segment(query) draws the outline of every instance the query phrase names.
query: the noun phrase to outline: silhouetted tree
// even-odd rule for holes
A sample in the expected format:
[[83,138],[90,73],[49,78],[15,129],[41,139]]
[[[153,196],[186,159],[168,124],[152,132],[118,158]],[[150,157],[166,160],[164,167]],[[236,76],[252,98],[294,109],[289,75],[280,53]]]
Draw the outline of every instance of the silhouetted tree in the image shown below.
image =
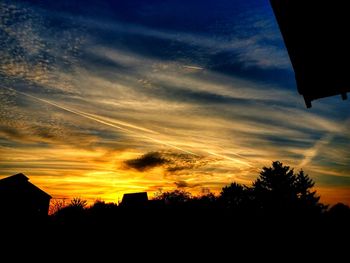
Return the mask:
[[217,207],[218,199],[218,197],[214,194],[210,192],[199,196],[193,197],[190,202],[191,202],[192,207],[200,209],[212,209]]
[[192,196],[191,193],[181,190],[173,190],[175,191],[163,192],[157,193],[154,199],[156,200],[160,200],[164,201],[165,204],[174,205],[182,204],[191,200]]
[[80,197],[77,197],[73,198],[68,206],[69,207],[71,207],[77,209],[81,209],[81,210],[85,208],[86,208],[87,204],[87,201],[80,198]]
[[279,161],[272,162],[272,167],[263,167],[259,177],[253,184],[253,190],[256,202],[259,208],[268,212],[285,212],[289,213],[293,212],[314,213],[319,213],[325,207],[319,203],[319,198],[316,194],[316,191],[312,191],[314,183],[302,170],[296,173],[289,166],[285,166]]
[[96,200],[95,203],[86,209],[91,223],[95,224],[100,223],[111,223],[115,221],[119,211],[118,206],[114,203],[107,203],[103,201],[99,200]]
[[62,209],[67,206],[66,201],[65,203],[65,198],[61,198],[63,199],[55,199],[52,201],[51,202],[49,209],[49,215],[53,215],[55,214]]
[[337,203],[331,207],[327,213],[329,217],[333,220],[341,221],[345,221],[349,222],[350,218],[350,208],[348,205],[341,203]]
[[54,218],[59,222],[65,224],[70,224],[74,223],[75,224],[82,223],[83,220],[86,219],[86,213],[87,201],[82,199],[78,197],[74,197],[68,205],[59,210],[54,214]]
[[213,193],[209,192],[209,193],[202,195],[196,198],[198,200],[204,203],[215,203],[217,200],[217,196]]
[[249,199],[249,188],[244,185],[235,182],[230,185],[223,188],[220,194],[220,198],[219,199],[221,204],[226,208],[235,210],[244,208],[244,207],[248,205]]
[[104,215],[104,214],[116,212],[118,210],[118,206],[114,203],[108,203],[104,202],[106,201],[96,200],[94,204],[88,208],[89,213],[91,214],[100,215]]
[[313,180],[306,174],[305,174],[303,170],[300,170],[298,174],[296,176],[295,185],[298,203],[298,209],[303,209],[305,213],[306,211],[313,212],[320,212],[320,209],[324,209],[327,207],[322,204],[320,203],[319,202],[320,197],[316,195],[316,190],[312,191],[312,187],[313,188],[315,184]]

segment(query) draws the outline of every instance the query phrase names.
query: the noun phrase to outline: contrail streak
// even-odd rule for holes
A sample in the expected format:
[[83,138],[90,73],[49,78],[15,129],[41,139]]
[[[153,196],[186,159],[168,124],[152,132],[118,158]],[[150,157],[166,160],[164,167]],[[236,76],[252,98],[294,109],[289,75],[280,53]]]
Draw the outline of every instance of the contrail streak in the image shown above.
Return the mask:
[[196,66],[184,65],[183,67],[188,69],[203,70],[204,68]]
[[109,122],[101,119],[91,114],[86,113],[75,109],[69,108],[47,100],[40,98],[34,96],[23,92],[18,91],[14,89],[1,86],[4,88],[15,92],[39,101],[53,106],[66,111],[77,115],[97,122],[105,125],[111,127],[115,128],[130,134],[136,135],[136,136],[150,140],[159,144],[165,145],[178,150],[192,155],[199,156],[199,155],[190,151],[183,149],[182,148],[154,138],[144,135],[138,133]]
[[125,122],[113,119],[108,118],[93,114],[87,113],[83,113],[85,114],[93,117],[98,118],[105,121],[113,124],[117,124],[142,131],[154,134],[159,135],[159,133],[153,130],[145,128],[138,126]]
[[315,144],[304,152],[304,157],[301,161],[298,167],[302,167],[307,165],[313,161],[319,154],[322,148],[326,146],[335,138],[337,134],[345,132],[348,128],[350,124],[350,117],[343,122],[343,123],[340,128],[340,130],[334,132],[330,132],[325,135],[315,142]]
[[[250,167],[254,167],[251,165],[247,162],[243,161],[233,158],[223,155],[215,153],[210,151],[206,151],[208,154],[226,159],[232,161],[236,163],[242,164]],[[241,159],[242,157],[240,155],[236,154],[234,154],[240,157]]]
[[[155,138],[145,135],[139,133],[126,128],[120,126],[120,125],[125,126],[139,130],[153,133],[158,134],[157,132],[140,127],[130,124],[122,122],[107,119],[97,115],[88,113],[78,110],[66,107],[51,101],[44,99],[7,87],[1,86],[1,87],[15,92],[22,95],[33,99],[50,105],[74,114],[84,118],[89,119],[102,124],[122,131],[126,133],[134,135],[154,142],[158,144],[164,145],[183,152],[189,154],[196,156],[200,156],[200,155],[182,148]],[[239,158],[232,158],[228,156],[222,155],[211,151],[205,150],[206,153],[215,156],[225,159],[229,160],[242,165],[242,164],[247,166],[252,167],[248,162],[240,160],[238,159],[246,159],[235,152],[235,155]]]
[[328,134],[327,134],[317,141],[311,148],[307,149],[304,153],[304,157],[301,162],[300,161],[299,167],[304,167],[308,165],[309,165],[309,163],[313,161],[313,159],[317,157],[319,153],[319,152],[322,148],[323,147],[330,143],[334,137],[334,134],[330,133]]

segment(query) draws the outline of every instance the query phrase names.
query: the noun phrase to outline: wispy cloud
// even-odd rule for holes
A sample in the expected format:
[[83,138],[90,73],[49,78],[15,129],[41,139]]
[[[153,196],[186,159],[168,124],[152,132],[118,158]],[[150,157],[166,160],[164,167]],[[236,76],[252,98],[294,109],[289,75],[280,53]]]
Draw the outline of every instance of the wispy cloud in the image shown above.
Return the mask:
[[[237,54],[236,58],[247,67],[252,66],[256,66],[264,68],[290,68],[290,63],[286,51],[278,45],[270,43],[281,41],[281,36],[276,30],[276,25],[274,25],[272,17],[266,17],[256,16],[248,17],[252,14],[247,13],[247,17],[241,16],[240,18],[242,21],[239,28],[236,26],[231,28],[232,34],[221,36],[210,36],[203,34],[197,34],[167,30],[161,30],[136,24],[127,23],[120,21],[103,22],[84,18],[81,18],[83,23],[100,30],[104,30],[110,33],[115,33],[150,37],[175,42],[186,44],[190,47],[196,47],[205,48],[211,55],[222,52],[232,52]],[[247,32],[252,32],[252,34],[247,34]],[[245,24],[244,20],[248,20]]]

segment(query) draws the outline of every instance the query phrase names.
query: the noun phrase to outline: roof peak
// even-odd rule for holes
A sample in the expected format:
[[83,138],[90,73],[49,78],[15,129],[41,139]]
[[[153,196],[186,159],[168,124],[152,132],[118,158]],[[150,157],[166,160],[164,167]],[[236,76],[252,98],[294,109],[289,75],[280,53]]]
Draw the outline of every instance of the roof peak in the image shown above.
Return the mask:
[[22,173],[18,173],[9,177],[14,177],[23,179],[27,181],[30,179],[24,174]]
[[12,179],[18,180],[27,181],[30,179],[27,176],[22,173],[17,173],[19,174],[15,174],[11,176],[3,178],[2,180],[1,178],[1,182],[3,180],[14,180]]
[[35,189],[45,195],[51,198],[51,196],[30,182],[28,177],[22,173],[18,173],[11,176],[5,177],[7,178],[0,179],[0,185],[3,187],[7,187],[13,185],[16,187],[19,185],[26,185],[26,187],[30,187],[31,189]]

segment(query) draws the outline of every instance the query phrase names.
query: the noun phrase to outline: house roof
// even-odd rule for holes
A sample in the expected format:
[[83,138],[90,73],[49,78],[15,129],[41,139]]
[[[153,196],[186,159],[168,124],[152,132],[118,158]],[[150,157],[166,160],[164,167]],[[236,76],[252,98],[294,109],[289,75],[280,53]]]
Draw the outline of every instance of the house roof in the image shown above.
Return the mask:
[[18,181],[23,181],[21,182],[27,181],[30,179],[22,173],[19,173],[2,179],[0,179],[0,184],[9,182]]
[[21,189],[25,188],[27,192],[30,192],[38,194],[47,198],[52,198],[51,196],[33,184],[29,182],[29,178],[22,173],[20,173],[4,178],[0,180],[0,190],[1,190]]
[[127,205],[137,205],[142,204],[148,201],[148,199],[147,192],[140,192],[136,193],[127,193],[123,195],[122,204]]
[[283,37],[294,69],[298,91],[304,96],[307,107],[311,107],[311,101],[320,98],[341,94],[342,98],[346,100],[346,93],[350,91],[350,84],[347,65],[350,57],[350,42],[347,34],[350,21],[348,14],[347,1],[339,0],[328,1],[282,0],[270,0],[273,9]]

